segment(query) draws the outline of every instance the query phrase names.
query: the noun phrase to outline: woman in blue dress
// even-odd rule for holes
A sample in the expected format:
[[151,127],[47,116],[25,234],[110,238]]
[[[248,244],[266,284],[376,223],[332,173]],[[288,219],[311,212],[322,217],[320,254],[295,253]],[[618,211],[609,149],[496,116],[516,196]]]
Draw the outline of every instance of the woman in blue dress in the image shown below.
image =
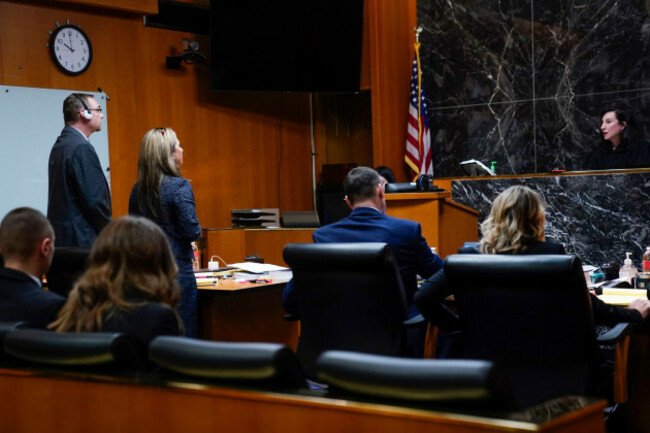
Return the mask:
[[145,216],[158,224],[166,234],[179,269],[177,277],[181,295],[177,308],[185,326],[186,336],[196,337],[197,307],[197,287],[192,265],[193,251],[191,242],[200,239],[201,229],[196,212],[193,190],[189,182],[180,175],[179,167],[183,162],[183,150],[175,132],[170,128],[155,128],[146,133],[141,142],[138,164],[138,178],[132,190],[129,201],[129,214]]

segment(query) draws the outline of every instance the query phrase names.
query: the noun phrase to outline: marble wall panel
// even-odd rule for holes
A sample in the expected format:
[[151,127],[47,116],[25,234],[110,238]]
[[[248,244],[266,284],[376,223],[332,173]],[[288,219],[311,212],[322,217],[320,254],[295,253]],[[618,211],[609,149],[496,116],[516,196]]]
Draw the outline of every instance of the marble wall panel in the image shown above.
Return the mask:
[[428,100],[428,112],[432,129],[435,177],[458,176],[462,174],[455,162],[474,157],[487,164],[496,159],[498,174],[544,173],[554,168],[581,169],[587,154],[600,138],[597,131],[603,109],[614,104],[632,110],[643,135],[650,138],[650,112],[647,108],[650,89],[650,33],[649,2],[644,0],[568,0],[505,0],[418,0],[418,23],[424,29],[420,36],[423,80]]
[[520,103],[506,103],[490,105],[477,105],[443,109],[432,112],[433,117],[429,119],[437,126],[432,133],[432,145],[434,150],[434,176],[445,176],[451,171],[460,170],[459,163],[465,160],[474,159],[484,162],[488,167],[491,161],[497,161],[497,172],[503,174],[516,174],[522,167],[530,172],[535,172],[535,158],[533,142],[533,132],[531,128],[532,102],[522,102]]
[[510,186],[520,184],[528,185],[542,196],[547,205],[546,239],[564,244],[566,252],[580,256],[584,263],[598,266],[611,261],[622,263],[626,252],[631,252],[636,266],[640,268],[642,255],[650,241],[650,173],[623,173],[619,174],[572,175],[545,177],[534,177],[511,179],[461,180],[452,182],[452,196],[453,200],[480,211],[479,222],[483,221],[489,213],[493,201],[497,195]]

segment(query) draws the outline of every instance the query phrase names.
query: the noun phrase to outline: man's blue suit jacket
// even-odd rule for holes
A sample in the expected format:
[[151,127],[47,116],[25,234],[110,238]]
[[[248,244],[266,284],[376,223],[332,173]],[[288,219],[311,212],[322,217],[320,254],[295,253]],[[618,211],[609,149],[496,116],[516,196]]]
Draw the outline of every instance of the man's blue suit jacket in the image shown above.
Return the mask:
[[[384,242],[389,244],[395,255],[398,263],[409,308],[409,318],[418,313],[412,304],[413,296],[417,288],[417,274],[426,279],[442,268],[443,262],[439,257],[431,253],[430,249],[421,233],[420,223],[388,216],[371,207],[361,207],[353,210],[349,216],[335,223],[322,227],[313,233],[313,243],[368,242]],[[299,314],[297,301],[293,289],[292,281],[289,281],[283,293],[283,308],[289,313]]]

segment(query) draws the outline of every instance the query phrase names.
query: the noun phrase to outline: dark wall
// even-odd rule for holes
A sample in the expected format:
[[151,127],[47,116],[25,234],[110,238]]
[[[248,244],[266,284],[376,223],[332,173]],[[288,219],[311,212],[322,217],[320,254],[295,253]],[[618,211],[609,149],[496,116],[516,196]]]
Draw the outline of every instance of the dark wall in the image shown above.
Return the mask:
[[420,36],[424,83],[428,99],[428,113],[431,126],[436,177],[462,175],[457,163],[467,159],[477,159],[489,166],[489,161],[497,161],[497,174],[545,173],[555,168],[580,170],[588,153],[600,140],[600,117],[604,108],[617,104],[633,109],[643,135],[649,138],[650,110],[650,20],[643,0],[530,0],[526,1],[504,0],[418,0],[418,23],[424,30]]

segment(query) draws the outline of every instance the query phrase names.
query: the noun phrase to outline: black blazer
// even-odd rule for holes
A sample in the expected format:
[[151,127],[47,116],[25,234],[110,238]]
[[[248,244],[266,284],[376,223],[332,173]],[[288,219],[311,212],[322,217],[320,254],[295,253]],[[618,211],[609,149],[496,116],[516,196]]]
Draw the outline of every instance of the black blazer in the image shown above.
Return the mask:
[[114,310],[105,317],[102,327],[102,332],[123,332],[132,336],[145,347],[157,336],[166,335],[182,335],[182,325],[178,316],[174,309],[165,304],[153,302],[148,302],[143,306],[132,311]]
[[[415,295],[414,302],[418,309],[424,317],[444,331],[449,332],[460,329],[460,321],[457,315],[443,304],[444,299],[452,293],[443,269],[422,283]],[[621,322],[640,323],[644,320],[639,311],[618,306],[606,304],[592,294],[591,299],[595,324],[611,326]],[[528,245],[528,249],[521,254],[566,254],[564,247],[559,243],[535,241]],[[462,253],[480,253],[477,247],[462,248]]]
[[65,302],[65,298],[43,289],[28,274],[9,268],[0,268],[0,321],[26,321],[30,327],[39,328],[45,328],[48,323],[55,319],[58,312]]
[[74,128],[66,126],[52,148],[49,159],[48,186],[48,205],[47,216],[53,226],[56,237],[55,242],[56,246],[91,247],[99,232],[111,220],[111,199],[108,185],[94,147]]

